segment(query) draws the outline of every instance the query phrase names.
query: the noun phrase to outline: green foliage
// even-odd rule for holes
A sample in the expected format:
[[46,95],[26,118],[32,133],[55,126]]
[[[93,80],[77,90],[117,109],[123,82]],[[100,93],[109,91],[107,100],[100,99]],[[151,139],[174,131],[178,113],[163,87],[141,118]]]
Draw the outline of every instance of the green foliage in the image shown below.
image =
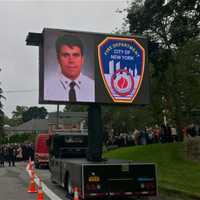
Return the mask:
[[147,0],[143,3],[141,0],[137,0],[132,2],[131,6],[128,10],[128,15],[127,17],[129,21],[130,25],[130,32],[135,33],[142,34],[148,36],[150,40],[160,44],[163,48],[171,49],[175,46],[180,48],[189,38],[194,38],[199,35],[200,31],[199,22],[200,9],[200,4],[198,0],[190,0],[192,1],[184,0],[170,0],[165,5],[165,0]]
[[22,119],[20,119],[14,118],[15,117],[10,118],[6,116],[4,116],[4,124],[8,125],[12,127],[20,125],[22,122],[23,124]]
[[8,142],[8,138],[6,137],[0,137],[0,144],[7,144]]
[[36,134],[32,134],[22,133],[24,134],[20,133],[22,134],[15,134],[10,137],[8,141],[7,139],[7,142],[12,143],[19,143],[30,142],[34,142],[35,140]]
[[160,123],[163,116],[163,111],[172,124],[173,121],[180,128],[183,124],[192,122],[192,117],[191,110],[199,106],[199,47],[199,41],[198,37],[200,32],[200,4],[199,0],[171,0],[166,2],[165,0],[134,0],[127,10],[128,13],[127,18],[130,25],[129,33],[146,36],[149,42],[148,47],[150,66],[150,77],[152,101],[148,108],[149,117],[153,117],[155,122]]
[[159,188],[182,192],[189,195],[194,195],[200,198],[199,182],[200,178],[199,167],[200,169],[200,164],[193,161],[187,160],[185,158],[184,149],[184,143],[178,143],[174,144],[156,144],[143,146],[139,146],[123,148],[111,151],[105,153],[104,156],[108,158],[122,159],[136,161],[140,162],[154,163],[157,165],[158,183]]
[[11,126],[15,126],[19,125],[23,123],[23,113],[27,111],[28,109],[28,107],[26,106],[18,106],[17,104],[16,109],[16,110],[12,112],[13,116],[12,115],[12,119],[8,120],[9,123],[7,123]]
[[185,45],[177,51],[176,60],[173,65],[170,65],[167,71],[168,77],[167,76],[168,95],[169,93],[168,101],[168,105],[171,110],[172,115],[172,119],[175,121],[180,120],[180,123],[185,123],[192,122],[192,110],[196,108],[200,107],[200,101],[199,103],[200,95],[200,50],[199,52],[200,46],[200,41],[194,40],[195,41],[190,41]]
[[69,104],[65,106],[64,111],[65,112],[87,112],[88,108],[88,106],[84,105],[77,105]]
[[34,107],[20,106],[16,106],[16,110],[12,112],[13,116],[11,119],[6,119],[8,124],[11,126],[16,126],[23,123],[24,122],[26,122],[32,119],[45,119],[48,113],[47,112],[46,108],[42,107]]
[[26,106],[18,106],[17,104],[16,109],[16,110],[12,112],[13,116],[13,118],[20,118],[21,119],[24,112],[28,110],[28,107]]
[[47,112],[46,108],[42,107],[35,107],[37,106],[28,108],[28,111],[27,109],[24,113],[23,111],[22,118],[23,122],[26,122],[31,120],[32,119],[45,119],[48,113]]
[[113,128],[115,133],[119,134],[120,133],[132,133],[135,128],[143,128],[147,126],[155,124],[154,118],[152,117],[152,113],[150,108],[147,106],[104,106],[102,110],[103,118],[103,122],[104,126]]

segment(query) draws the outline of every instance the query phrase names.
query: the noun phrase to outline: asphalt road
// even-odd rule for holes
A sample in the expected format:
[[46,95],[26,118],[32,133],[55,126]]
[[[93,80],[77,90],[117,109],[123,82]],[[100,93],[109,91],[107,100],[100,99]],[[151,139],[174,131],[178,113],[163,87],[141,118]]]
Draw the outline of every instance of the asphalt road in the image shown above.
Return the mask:
[[[22,162],[17,162],[15,167],[8,167],[8,163],[5,163],[5,167],[0,167],[0,200],[37,200],[37,193],[28,193],[27,191],[29,186],[30,180],[29,174],[28,173],[26,169],[26,167],[28,163]],[[50,173],[48,169],[41,169],[37,170],[34,171],[36,171],[36,175],[35,182],[39,184],[39,180],[38,177],[41,179],[42,183],[44,198],[46,200],[68,200],[67,196],[66,198],[66,193],[64,189],[57,185],[52,183],[50,179]]]
[[22,200],[20,199],[27,200],[35,200],[36,198],[36,194],[31,194],[27,192],[28,187],[29,183],[29,178],[28,174],[25,169],[25,164],[15,167],[8,167],[6,163],[4,168],[0,167],[0,199],[5,200]]

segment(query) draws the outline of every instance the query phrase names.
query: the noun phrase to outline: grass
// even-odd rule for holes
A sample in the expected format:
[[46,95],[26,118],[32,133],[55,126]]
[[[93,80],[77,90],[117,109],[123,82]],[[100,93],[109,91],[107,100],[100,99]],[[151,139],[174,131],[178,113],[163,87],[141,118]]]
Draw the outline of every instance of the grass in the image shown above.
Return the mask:
[[172,144],[156,144],[141,146],[126,147],[109,151],[104,153],[104,157],[110,158],[121,159],[144,162],[152,162],[157,165],[157,169],[158,185],[159,189],[163,190],[171,190],[183,193],[190,196],[194,196],[200,198],[200,163],[193,161],[184,159],[184,143],[174,143]]

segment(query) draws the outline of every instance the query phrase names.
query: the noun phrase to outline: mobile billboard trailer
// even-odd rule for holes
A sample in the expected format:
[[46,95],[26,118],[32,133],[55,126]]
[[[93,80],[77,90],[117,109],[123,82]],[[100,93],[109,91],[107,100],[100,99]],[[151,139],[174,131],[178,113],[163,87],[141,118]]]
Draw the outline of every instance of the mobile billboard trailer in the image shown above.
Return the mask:
[[[78,158],[65,158],[52,156],[49,163],[56,163],[59,165],[58,169],[53,170],[54,165],[50,166],[53,179],[59,174],[60,180],[54,180],[63,186],[68,188],[79,187],[80,193],[82,197],[102,194],[102,196],[109,196],[128,195],[132,196],[149,195],[156,195],[157,191],[156,182],[156,170],[154,164],[122,162],[113,160],[103,161],[102,157],[102,144],[103,138],[101,116],[101,105],[111,104],[114,105],[126,105],[128,106],[149,104],[149,86],[147,60],[147,44],[144,38],[135,36],[131,37],[107,34],[93,33],[52,29],[44,29],[41,34],[28,33],[27,42],[28,45],[32,45],[39,46],[40,64],[40,82],[39,84],[40,90],[39,102],[47,104],[85,104],[89,105],[88,114],[88,148],[86,158],[82,159]],[[62,93],[64,89],[70,94],[66,81],[64,83],[62,78],[57,77],[56,78],[57,82],[54,82],[58,69],[59,73],[64,71],[61,65],[61,59],[58,59],[60,53],[56,47],[58,41],[67,38],[79,37],[84,48],[74,55],[71,50],[78,49],[72,40],[72,46],[65,44],[64,50],[68,50],[61,54],[69,57],[73,55],[78,56],[81,64],[81,72],[89,81],[84,82],[86,87],[82,92],[89,97],[85,99],[84,95],[78,95],[73,102]],[[82,188],[87,188],[88,181],[96,186],[97,191],[88,190],[86,195]],[[125,175],[123,173],[127,175],[126,180],[137,180],[132,182],[132,189],[125,187],[131,183],[120,183]],[[114,174],[110,173],[114,176],[105,178],[106,173],[98,173],[103,171],[109,166],[109,171],[113,169]],[[75,80],[75,90],[76,94],[81,88],[81,80]],[[115,186],[120,184],[122,191],[118,192]],[[100,186],[94,182],[99,180],[106,180],[105,182],[101,182]],[[88,176],[84,169],[91,169]],[[68,66],[72,73],[72,64]],[[91,177],[97,173],[100,177]],[[50,87],[55,92],[48,92]],[[77,153],[80,149],[75,147]],[[64,133],[69,135],[69,130]],[[119,178],[116,174],[122,174]],[[70,184],[69,184],[68,177],[70,177]],[[65,149],[71,149],[66,146]],[[102,193],[102,186],[104,189]]]

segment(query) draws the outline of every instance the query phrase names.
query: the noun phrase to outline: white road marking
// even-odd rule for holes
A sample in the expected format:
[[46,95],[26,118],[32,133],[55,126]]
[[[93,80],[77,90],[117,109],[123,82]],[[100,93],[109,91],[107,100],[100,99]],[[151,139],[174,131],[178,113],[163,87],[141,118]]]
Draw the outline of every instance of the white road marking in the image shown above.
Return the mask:
[[[43,192],[52,200],[63,200],[59,197],[53,192],[42,182],[41,183]],[[34,180],[35,180],[36,184],[39,185],[39,178],[36,176]]]
[[[52,200],[63,200],[59,197],[52,191],[42,182],[41,181],[42,191]],[[39,186],[39,178],[36,174],[35,176],[35,180],[34,178],[36,184]],[[28,170],[28,166],[26,169],[30,177],[31,177],[31,170]]]

